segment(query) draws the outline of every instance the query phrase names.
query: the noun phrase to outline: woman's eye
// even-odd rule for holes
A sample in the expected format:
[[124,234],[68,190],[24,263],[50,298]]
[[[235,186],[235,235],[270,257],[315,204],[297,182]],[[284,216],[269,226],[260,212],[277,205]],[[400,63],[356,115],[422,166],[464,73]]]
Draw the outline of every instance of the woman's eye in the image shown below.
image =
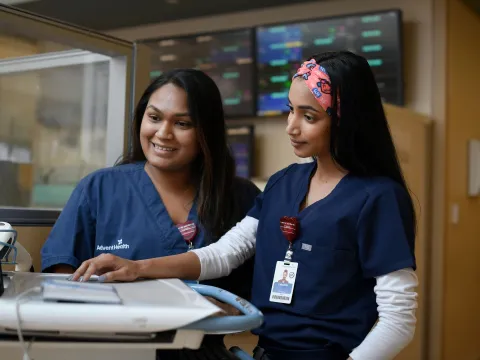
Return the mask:
[[159,120],[158,116],[152,114],[148,116],[150,117],[149,118],[154,121],[158,121]]
[[191,123],[189,122],[177,122],[177,125],[181,126],[179,127],[184,127],[184,128],[192,126],[191,125]]
[[304,115],[305,119],[308,121],[312,121],[313,119],[314,118],[308,115]]

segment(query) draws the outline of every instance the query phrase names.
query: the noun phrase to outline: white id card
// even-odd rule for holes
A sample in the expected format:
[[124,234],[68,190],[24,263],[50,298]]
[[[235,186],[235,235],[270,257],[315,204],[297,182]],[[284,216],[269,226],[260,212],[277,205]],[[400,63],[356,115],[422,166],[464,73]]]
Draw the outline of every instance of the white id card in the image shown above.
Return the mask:
[[292,299],[294,287],[295,282],[297,273],[298,263],[292,262],[278,261],[275,270],[275,272],[271,290],[270,299],[271,302],[290,304]]

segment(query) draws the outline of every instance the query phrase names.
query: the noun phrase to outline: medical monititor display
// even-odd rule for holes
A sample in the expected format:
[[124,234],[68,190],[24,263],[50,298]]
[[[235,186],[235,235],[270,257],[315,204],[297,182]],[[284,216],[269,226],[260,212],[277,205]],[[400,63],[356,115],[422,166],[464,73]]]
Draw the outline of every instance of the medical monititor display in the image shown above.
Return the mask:
[[253,176],[254,160],[254,127],[251,125],[247,125],[243,126],[228,126],[227,131],[227,141],[235,161],[236,171],[237,176],[249,179]]
[[189,36],[144,42],[152,48],[151,70],[150,75],[152,79],[169,70],[177,68],[195,68],[203,71],[215,81],[221,91],[226,117],[255,116],[255,98],[253,94],[254,84],[254,49],[253,44],[254,36],[252,28],[232,31]]
[[273,115],[287,112],[288,92],[292,76],[301,63],[311,55],[327,51],[348,50],[363,56],[367,59],[374,73],[382,98],[386,102],[403,106],[402,62],[401,37],[401,12],[396,10],[367,14],[344,16],[313,21],[263,27],[257,28],[257,64],[258,68],[257,115]]

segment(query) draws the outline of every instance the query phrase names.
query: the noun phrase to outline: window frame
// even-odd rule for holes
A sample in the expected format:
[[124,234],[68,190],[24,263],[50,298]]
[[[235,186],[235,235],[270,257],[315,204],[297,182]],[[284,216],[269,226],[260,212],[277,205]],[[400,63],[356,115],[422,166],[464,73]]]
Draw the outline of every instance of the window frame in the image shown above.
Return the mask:
[[[106,161],[107,165],[113,165],[119,153],[125,153],[129,146],[130,140],[128,136],[135,104],[150,81],[147,64],[150,60],[150,52],[147,46],[128,41],[52,19],[8,6],[0,4],[0,31],[8,35],[46,40],[67,45],[78,50],[73,50],[43,54],[27,57],[2,60],[1,73],[26,70],[40,66],[51,67],[59,64],[78,63],[88,57],[92,59],[101,59],[110,58],[110,70],[123,71],[126,75],[121,79],[109,75],[109,91],[107,129],[107,152]],[[8,222],[13,226],[53,226],[62,209],[15,207],[8,207],[0,205],[0,221]],[[118,126],[119,118],[123,118],[123,126]],[[118,106],[118,99],[122,99],[123,106]],[[113,144],[109,139],[118,139]],[[112,127],[113,120],[117,126]],[[118,138],[123,139],[119,143]]]

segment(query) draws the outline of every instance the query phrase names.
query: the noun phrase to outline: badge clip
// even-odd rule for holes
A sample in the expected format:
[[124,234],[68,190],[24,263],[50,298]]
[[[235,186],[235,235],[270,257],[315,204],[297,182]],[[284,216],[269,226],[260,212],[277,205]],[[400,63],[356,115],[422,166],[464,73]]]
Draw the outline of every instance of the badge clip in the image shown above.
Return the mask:
[[177,227],[184,239],[188,246],[188,250],[190,250],[194,249],[194,245],[193,241],[196,235],[198,230],[196,225],[193,221],[189,220],[187,222],[180,224],[177,225]]
[[297,218],[284,216],[280,220],[280,228],[283,234],[289,242],[289,246],[286,252],[284,260],[284,264],[288,265],[292,261],[293,253],[293,242],[297,237],[299,230],[299,222]]

